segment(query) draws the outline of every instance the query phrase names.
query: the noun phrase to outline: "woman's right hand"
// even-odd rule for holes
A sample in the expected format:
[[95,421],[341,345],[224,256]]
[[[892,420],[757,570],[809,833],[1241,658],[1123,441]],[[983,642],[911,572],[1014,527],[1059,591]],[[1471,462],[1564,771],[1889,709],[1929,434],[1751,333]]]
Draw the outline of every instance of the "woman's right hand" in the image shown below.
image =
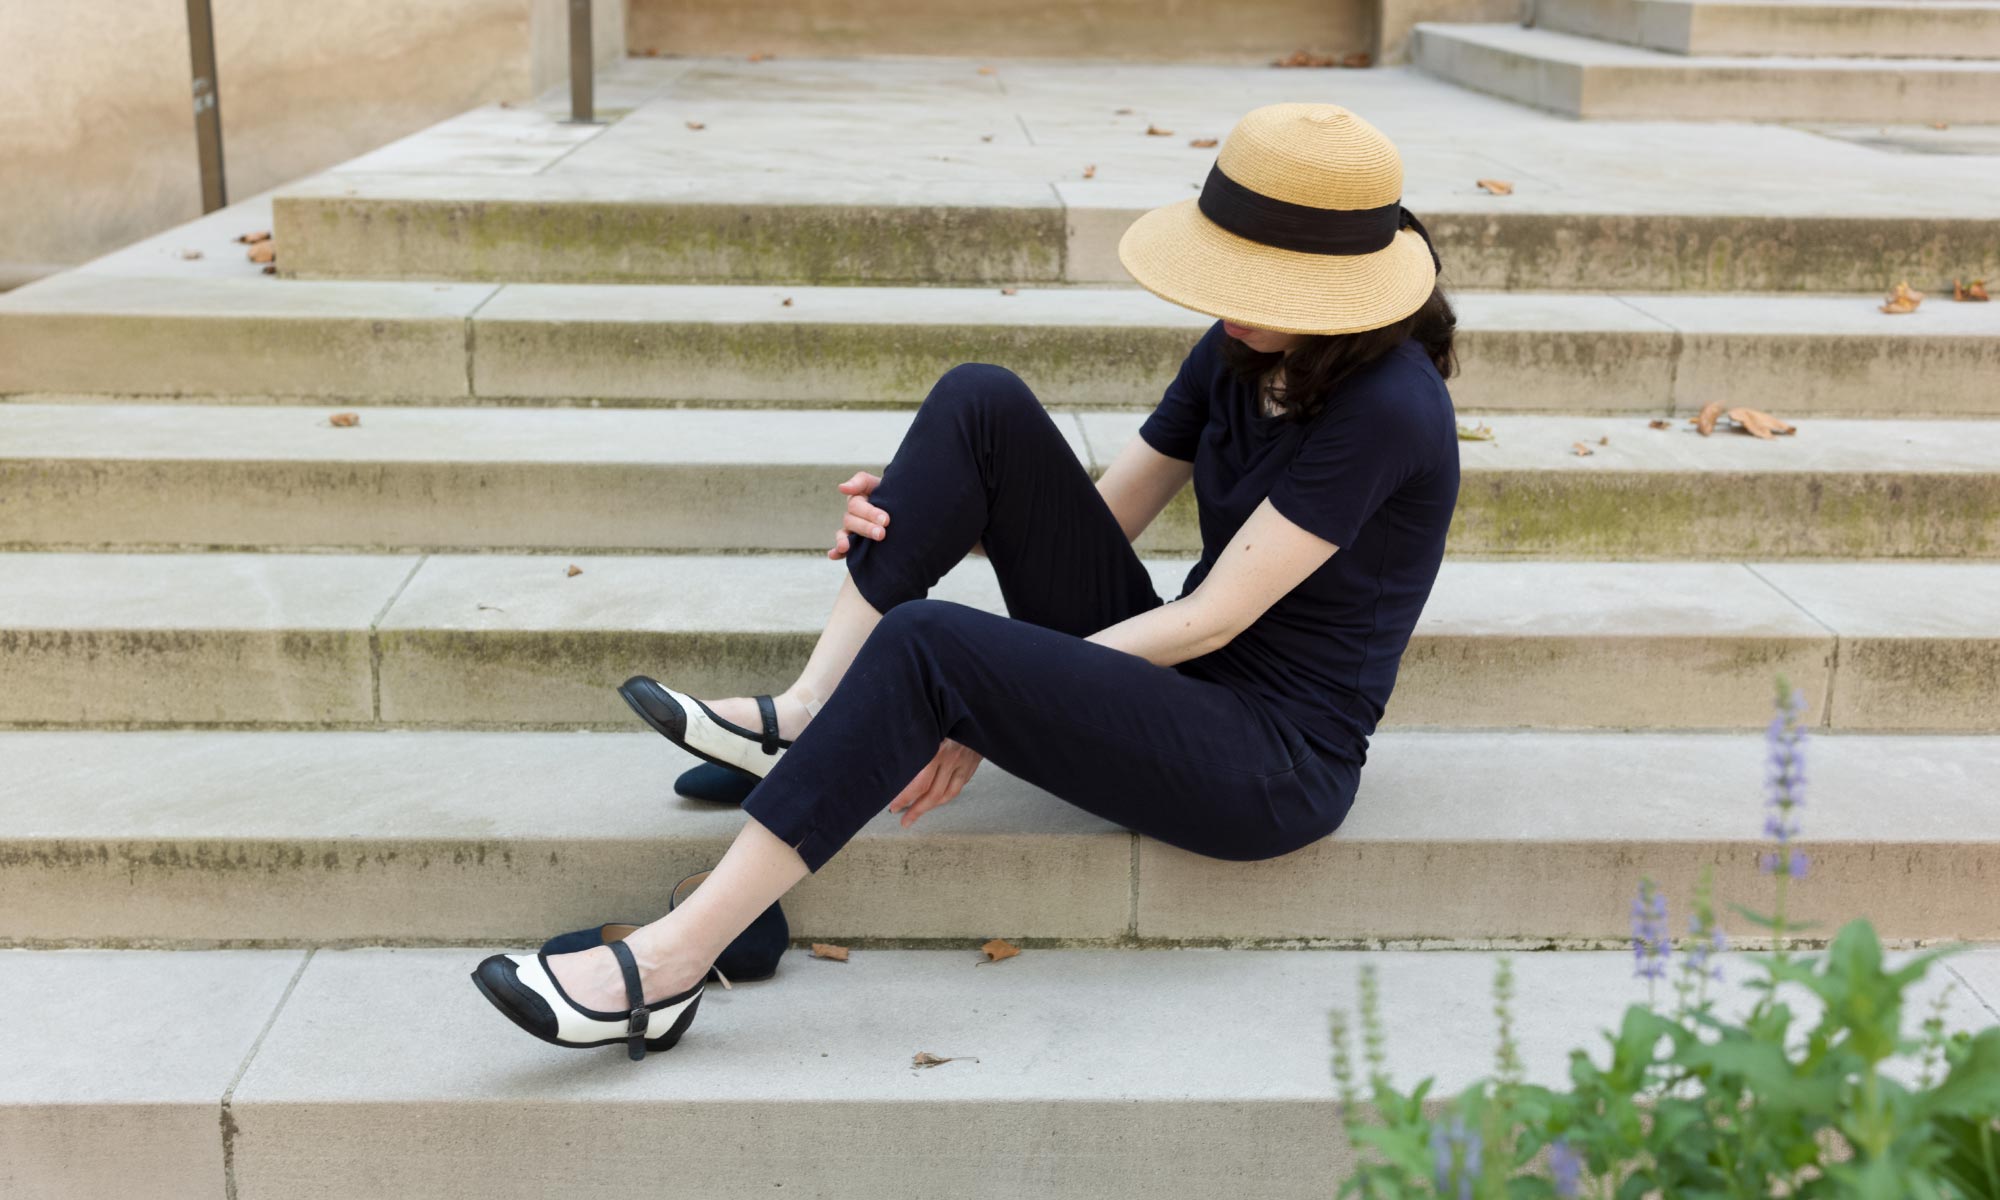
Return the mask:
[[882,477],[858,470],[851,478],[836,485],[848,497],[846,509],[840,529],[836,531],[834,546],[829,552],[829,557],[837,560],[843,558],[850,548],[849,534],[854,534],[880,540],[885,536],[889,514],[867,498],[880,483]]

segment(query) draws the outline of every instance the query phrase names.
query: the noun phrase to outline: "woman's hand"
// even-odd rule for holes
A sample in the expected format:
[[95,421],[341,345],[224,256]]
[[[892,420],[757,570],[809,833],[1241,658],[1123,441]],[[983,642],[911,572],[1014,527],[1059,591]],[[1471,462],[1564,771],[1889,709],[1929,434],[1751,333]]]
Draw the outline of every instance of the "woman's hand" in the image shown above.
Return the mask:
[[922,814],[949,801],[957,795],[984,759],[980,753],[947,737],[933,759],[888,805],[889,812],[904,812],[901,823],[906,829]]
[[[844,558],[850,548],[849,534],[865,536],[878,541],[885,537],[889,514],[870,501],[869,497],[881,481],[881,476],[858,470],[850,479],[835,486],[849,497],[841,528],[837,530],[834,545],[829,551],[829,557],[836,560]],[[984,555],[983,547],[976,541],[970,553]]]

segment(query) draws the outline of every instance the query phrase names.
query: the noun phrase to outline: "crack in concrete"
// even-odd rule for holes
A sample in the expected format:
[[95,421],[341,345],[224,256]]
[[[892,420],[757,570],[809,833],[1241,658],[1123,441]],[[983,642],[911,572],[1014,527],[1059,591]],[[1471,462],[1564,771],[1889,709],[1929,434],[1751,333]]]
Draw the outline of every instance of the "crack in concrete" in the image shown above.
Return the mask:
[[238,1192],[235,1174],[235,1142],[238,1131],[231,1105],[236,1090],[280,1015],[317,950],[307,949],[281,995],[222,1095],[219,1105],[219,1122],[222,1148],[225,1200],[237,1200]]

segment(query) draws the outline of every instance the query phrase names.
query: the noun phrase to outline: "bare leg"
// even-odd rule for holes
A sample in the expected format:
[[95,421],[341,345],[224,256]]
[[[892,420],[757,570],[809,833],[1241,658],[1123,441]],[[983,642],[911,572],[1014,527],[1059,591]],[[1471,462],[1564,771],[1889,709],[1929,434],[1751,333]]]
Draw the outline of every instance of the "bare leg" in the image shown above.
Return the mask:
[[[680,906],[624,939],[634,951],[649,1002],[685,990],[702,978],[730,941],[809,872],[797,852],[754,819],[749,820],[711,873]],[[880,617],[845,574],[828,622],[797,682],[782,696],[776,697],[781,737],[794,738],[839,681]],[[622,974],[609,948],[600,948],[549,957],[548,964],[566,991],[580,1004],[607,1012],[628,1007]],[[752,729],[759,726],[754,699],[706,701],[720,715]]]
[[[827,623],[798,679],[783,692],[774,695],[781,738],[795,739],[836,686],[881,615],[861,595],[849,576],[844,574]],[[750,729],[761,728],[761,718],[753,697],[710,698],[700,698],[721,717]],[[703,889],[714,885],[704,880]]]

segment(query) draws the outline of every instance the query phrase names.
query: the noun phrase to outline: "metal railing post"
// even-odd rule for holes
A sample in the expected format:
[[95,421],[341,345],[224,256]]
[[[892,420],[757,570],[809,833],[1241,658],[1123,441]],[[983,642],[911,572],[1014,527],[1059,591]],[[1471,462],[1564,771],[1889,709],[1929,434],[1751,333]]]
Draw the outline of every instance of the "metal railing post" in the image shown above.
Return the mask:
[[224,168],[222,127],[219,106],[218,82],[210,0],[186,0],[192,76],[192,96],[204,214],[227,206]]
[[569,67],[572,107],[571,123],[594,123],[594,46],[592,32],[592,0],[569,0]]

